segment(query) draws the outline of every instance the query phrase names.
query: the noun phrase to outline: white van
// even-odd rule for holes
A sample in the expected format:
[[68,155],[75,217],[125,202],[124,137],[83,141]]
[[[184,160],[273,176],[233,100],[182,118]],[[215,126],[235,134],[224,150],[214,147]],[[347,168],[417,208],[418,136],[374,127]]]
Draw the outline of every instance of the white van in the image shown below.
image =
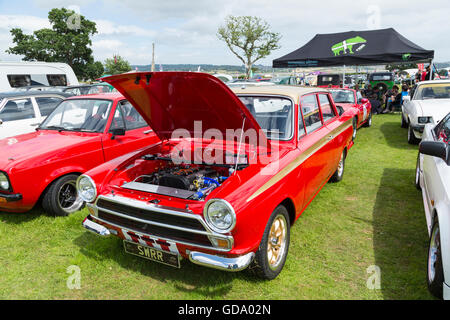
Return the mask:
[[66,86],[79,85],[78,79],[72,69],[68,64],[62,63],[32,62],[0,62],[0,92],[9,92],[22,87],[37,85],[35,86]]

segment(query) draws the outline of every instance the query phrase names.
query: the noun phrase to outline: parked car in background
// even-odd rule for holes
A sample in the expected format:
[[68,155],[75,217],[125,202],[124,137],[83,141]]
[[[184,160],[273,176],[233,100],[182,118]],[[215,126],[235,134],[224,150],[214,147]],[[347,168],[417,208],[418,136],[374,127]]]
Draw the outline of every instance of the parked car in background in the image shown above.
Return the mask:
[[94,94],[112,92],[113,88],[106,84],[102,84],[88,84],[76,86],[53,86],[55,87],[47,86],[32,86],[22,87],[15,90],[17,91],[57,91],[71,94],[72,95],[81,95]]
[[317,75],[317,87],[326,88],[339,88],[342,80],[342,75],[338,74],[321,74]]
[[113,85],[136,107],[163,142],[111,161],[89,171],[80,177],[77,182],[79,193],[86,202],[90,215],[82,222],[85,228],[101,236],[113,235],[123,239],[125,252],[175,267],[180,267],[180,257],[185,258],[196,264],[226,271],[241,271],[249,266],[257,275],[265,279],[273,279],[280,273],[285,263],[290,243],[290,228],[327,181],[340,181],[343,177],[346,156],[352,144],[352,117],[345,114],[339,115],[330,93],[324,89],[289,86],[250,86],[231,90],[218,79],[208,74],[180,72],[122,74],[103,79]]
[[403,97],[401,124],[401,128],[408,128],[408,142],[411,144],[417,144],[420,142],[425,124],[429,123],[436,124],[450,111],[450,80],[433,80],[431,81],[422,81],[410,90],[410,95]]
[[439,298],[450,299],[450,148],[450,114],[448,114],[438,125],[427,124],[425,127],[422,141],[419,147],[419,153],[417,161],[415,183],[417,188],[422,191],[424,207],[428,232],[430,237],[427,264],[427,276],[428,288],[433,295]]
[[25,62],[0,62],[0,92],[8,92],[18,88],[29,86],[62,86],[79,85],[78,79],[72,69],[68,64],[62,63],[36,62]]
[[33,92],[22,92],[0,93],[0,139],[26,133],[33,132],[44,119],[55,109],[58,104],[66,98],[72,96],[71,94],[59,92],[54,92],[50,91],[42,92],[37,91]]
[[383,93],[387,92],[387,91],[392,89],[395,84],[394,74],[391,72],[377,72],[369,74],[369,84],[374,88],[378,87],[379,91]]
[[74,97],[64,100],[43,122],[35,132],[0,140],[0,211],[15,212],[26,212],[41,200],[43,207],[47,213],[55,215],[67,215],[80,209],[84,203],[76,193],[76,180],[80,174],[107,161],[156,142],[158,139],[137,111],[118,93],[104,94]]
[[352,110],[356,110],[356,114],[353,118],[353,139],[356,139],[357,129],[363,126],[370,127],[372,123],[372,115],[371,104],[368,99],[362,97],[361,93],[353,89],[348,89],[345,88],[341,89],[328,89],[332,94],[335,104],[344,108],[345,111]]

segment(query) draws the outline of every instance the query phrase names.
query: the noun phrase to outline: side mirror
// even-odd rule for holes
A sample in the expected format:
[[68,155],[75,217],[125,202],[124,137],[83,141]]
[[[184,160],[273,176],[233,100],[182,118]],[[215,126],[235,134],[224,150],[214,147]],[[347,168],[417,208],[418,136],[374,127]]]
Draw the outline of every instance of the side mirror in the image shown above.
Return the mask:
[[126,133],[125,128],[113,128],[115,129],[111,129],[110,132],[112,134],[112,138],[110,139],[114,139],[116,135],[117,136],[124,136]]
[[365,104],[369,102],[370,101],[366,98],[362,98],[361,100],[361,104]]
[[338,112],[339,116],[341,116],[345,111],[343,107],[341,106],[336,106],[336,108]]
[[448,145],[447,144],[443,142],[427,141],[422,141],[419,146],[419,152],[423,154],[432,156],[437,157],[442,159],[448,163],[449,161]]

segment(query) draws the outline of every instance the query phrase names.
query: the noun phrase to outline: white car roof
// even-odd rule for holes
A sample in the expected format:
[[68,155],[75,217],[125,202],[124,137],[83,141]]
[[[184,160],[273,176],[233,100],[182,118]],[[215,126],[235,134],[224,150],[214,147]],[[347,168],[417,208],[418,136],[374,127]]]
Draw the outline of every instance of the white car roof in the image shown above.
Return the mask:
[[450,84],[450,80],[430,80],[426,81],[422,81],[417,85],[421,86],[419,85],[432,84],[437,84],[446,83]]

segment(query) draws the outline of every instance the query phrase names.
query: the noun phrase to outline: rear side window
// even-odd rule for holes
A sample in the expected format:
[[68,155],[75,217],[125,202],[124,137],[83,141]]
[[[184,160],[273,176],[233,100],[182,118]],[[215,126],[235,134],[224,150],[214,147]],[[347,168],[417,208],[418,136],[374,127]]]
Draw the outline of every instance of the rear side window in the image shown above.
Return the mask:
[[308,95],[303,97],[301,101],[301,105],[305,126],[306,131],[308,134],[313,132],[318,129],[322,126],[322,122],[320,117],[319,106],[316,97],[313,93],[312,95]]
[[31,81],[31,76],[29,75],[7,75],[8,80],[11,87],[16,88],[27,86],[29,86],[32,84]]
[[319,98],[320,106],[322,114],[323,121],[325,122],[335,117],[336,115],[334,110],[332,107],[331,103],[327,94],[319,94]]
[[35,118],[35,114],[32,103],[30,97],[25,99],[9,100],[4,107],[0,110],[0,119],[4,122],[15,121],[20,120],[31,119]]
[[35,99],[38,105],[39,111],[40,109],[41,116],[48,116],[56,107],[62,100],[62,98],[50,97],[36,97]]
[[51,86],[67,86],[67,80],[66,75],[62,74],[48,74],[47,76],[48,84]]

